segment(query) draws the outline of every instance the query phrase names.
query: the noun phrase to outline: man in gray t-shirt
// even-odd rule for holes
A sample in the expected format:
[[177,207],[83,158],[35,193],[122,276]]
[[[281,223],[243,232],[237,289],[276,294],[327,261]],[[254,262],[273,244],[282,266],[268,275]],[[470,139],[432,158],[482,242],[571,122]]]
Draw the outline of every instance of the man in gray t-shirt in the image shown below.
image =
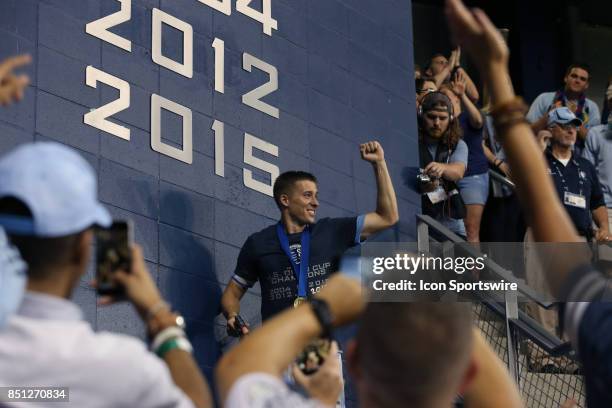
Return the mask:
[[419,112],[419,135],[420,163],[424,173],[431,179],[430,183],[419,183],[419,188],[422,195],[422,203],[423,213],[436,219],[456,234],[464,236],[466,235],[463,217],[458,215],[456,205],[459,194],[456,182],[463,178],[467,167],[468,155],[468,148],[466,144],[461,138],[461,130],[455,117],[452,103],[448,96],[440,92],[431,92],[423,98]]

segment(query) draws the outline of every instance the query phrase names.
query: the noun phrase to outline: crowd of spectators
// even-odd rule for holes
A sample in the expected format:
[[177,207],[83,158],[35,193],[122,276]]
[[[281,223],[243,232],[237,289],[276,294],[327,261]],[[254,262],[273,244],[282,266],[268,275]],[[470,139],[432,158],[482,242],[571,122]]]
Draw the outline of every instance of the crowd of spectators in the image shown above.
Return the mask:
[[[439,167],[421,157],[421,167],[434,183],[442,185],[451,180],[457,186],[461,196],[461,202],[455,201],[457,208],[453,209],[452,189],[444,188],[446,194],[432,195],[429,188],[421,189],[423,196],[423,208],[428,208],[443,198],[448,200],[447,216],[442,218],[439,212],[426,210],[426,214],[434,217],[469,242],[512,242],[523,241],[525,234],[524,222],[520,215],[512,185],[489,177],[489,172],[493,171],[511,181],[511,170],[502,147],[497,140],[488,102],[480,100],[480,96],[473,82],[461,64],[461,48],[456,48],[447,59],[442,53],[433,55],[423,72],[417,65],[415,76],[416,100],[420,140],[433,151],[438,144],[446,144],[445,137],[431,139],[423,136],[427,128],[427,116],[437,108],[428,105],[423,109],[423,101],[427,99],[429,94],[436,92],[446,95],[452,104],[448,123],[441,123],[441,135],[454,132],[455,123],[459,123],[460,137],[467,146],[467,157],[461,177],[437,171]],[[532,103],[526,117],[542,145],[545,156],[552,151],[555,140],[552,136],[562,129],[575,134],[575,140],[571,142],[571,163],[577,163],[579,157],[587,159],[595,168],[597,182],[606,194],[606,206],[610,209],[610,188],[612,168],[607,168],[611,160],[604,160],[606,139],[609,108],[612,98],[612,87],[609,81],[605,94],[602,117],[598,104],[585,96],[590,80],[590,67],[585,64],[571,64],[566,71],[561,88],[555,91],[542,93]],[[576,217],[572,217],[584,238],[608,241],[608,227],[601,224],[600,219],[589,211],[578,214],[576,207],[568,204],[568,210],[575,213]],[[564,111],[557,108],[566,108],[577,120],[564,122],[551,120],[551,114]],[[459,156],[463,156],[464,146],[456,142],[451,150],[451,155],[457,150]],[[560,185],[558,194],[564,194],[565,189],[573,189],[572,185]],[[459,218],[449,219],[449,212],[465,215]],[[569,192],[582,195],[580,188]],[[434,160],[443,166],[450,164]],[[553,177],[560,172],[551,171]],[[465,207],[465,211],[456,210]]]
[[[218,403],[227,407],[334,407],[344,384],[334,341],[315,373],[308,376],[291,363],[318,338],[330,338],[334,328],[358,321],[358,334],[343,350],[363,407],[449,407],[461,395],[466,407],[523,407],[515,381],[473,323],[469,304],[434,303],[427,296],[416,303],[369,303],[360,282],[337,271],[327,259],[398,222],[397,202],[381,144],[373,141],[360,145],[360,158],[372,164],[378,189],[376,210],[361,216],[316,222],[317,178],[306,172],[288,172],[278,177],[273,196],[282,216],[279,223],[251,236],[245,244],[222,305],[229,327],[243,339],[222,357],[215,370]],[[88,267],[93,245],[93,228],[108,228],[112,219],[97,197],[97,177],[92,167],[76,151],[55,142],[24,144],[0,157],[0,387],[54,384],[70,387],[70,403],[75,406],[204,407],[213,405],[212,393],[192,355],[193,349],[184,330],[184,319],[164,300],[149,273],[138,245],[132,246],[130,271],[117,270],[112,277],[144,322],[150,341],[150,352],[140,340],[121,335],[94,332],[70,297]],[[514,93],[508,74],[508,50],[500,33],[481,10],[469,11],[460,0],[446,0],[446,15],[457,47],[449,58],[437,53],[416,80],[421,171],[418,177],[424,211],[470,242],[479,242],[484,209],[490,199],[520,200],[532,240],[539,242],[609,241],[612,200],[612,123],[600,124],[599,107],[585,96],[590,74],[586,65],[569,66],[562,89],[540,95],[529,108]],[[583,362],[589,407],[612,406],[612,337],[609,332],[612,305],[595,301],[607,295],[607,284],[581,246],[553,258],[540,273],[552,294],[573,301],[559,311],[568,336]],[[238,327],[240,297],[258,279],[266,291],[265,272],[277,265],[298,276],[293,291],[262,308],[266,318],[261,328]],[[29,79],[13,72],[31,59],[22,55],[0,63],[0,104],[19,102]],[[488,106],[479,109],[481,94],[461,64],[461,48],[469,54],[490,94]],[[314,286],[300,278],[310,256],[329,266],[324,279]],[[488,176],[491,167],[513,182],[494,186]],[[289,366],[303,392],[295,392],[284,380]],[[612,84],[606,89],[606,111],[612,101]],[[324,244],[340,237],[337,249]],[[120,300],[111,296],[100,299],[105,304]],[[498,205],[502,212],[515,207]]]
[[[534,239],[532,229],[527,229],[513,184],[513,170],[507,161],[506,154],[497,136],[489,100],[480,103],[477,91],[469,92],[473,83],[461,65],[461,48],[452,51],[448,59],[442,54],[433,55],[424,71],[416,73],[417,109],[422,172],[428,176],[427,183],[419,183],[424,214],[432,216],[453,232],[470,242],[525,242],[524,263],[520,273],[529,286],[545,297],[552,296],[533,246]],[[591,70],[588,65],[575,63],[566,68],[562,86],[558,90],[542,93],[535,98],[526,115],[547,165],[548,172],[568,216],[584,241],[604,243],[611,241],[612,215],[612,129],[609,124],[609,107],[612,102],[612,83],[608,81],[603,108],[603,119],[598,105],[585,94],[589,87]],[[556,311],[529,304],[526,311],[550,333],[562,337]],[[550,372],[558,369],[554,363],[545,364]],[[430,131],[434,118],[440,119],[436,122],[436,133]],[[508,180],[489,177],[491,171]],[[533,361],[531,366],[542,367],[541,362]],[[457,124],[461,134],[456,136]],[[429,149],[431,156],[422,153]],[[438,149],[445,154],[434,154]]]

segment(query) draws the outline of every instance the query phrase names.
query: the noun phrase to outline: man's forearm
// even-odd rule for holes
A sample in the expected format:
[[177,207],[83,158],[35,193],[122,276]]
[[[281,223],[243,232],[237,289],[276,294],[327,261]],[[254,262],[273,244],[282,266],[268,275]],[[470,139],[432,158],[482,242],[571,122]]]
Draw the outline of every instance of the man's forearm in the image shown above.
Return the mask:
[[465,392],[465,406],[469,408],[484,408],[488,407],[507,408],[519,408],[523,406],[519,392],[514,382],[511,378],[505,366],[483,337],[479,330],[475,329],[473,357],[476,361],[477,373],[472,383]]
[[592,211],[594,221],[598,228],[602,231],[609,232],[608,215],[606,206],[601,206]]
[[466,167],[463,163],[450,163],[448,164],[444,164],[444,169],[443,178],[447,179],[447,180],[455,182],[463,178],[465,173]]
[[230,318],[231,317],[239,314],[240,310],[240,300],[245,292],[245,290],[241,288],[235,283],[232,281],[230,281],[223,294],[221,300],[222,311],[226,318]]
[[470,77],[464,69],[466,81],[466,93],[470,100],[474,102],[477,102],[479,98],[479,94],[478,90],[476,86]]
[[469,116],[469,120],[472,127],[479,129],[483,127],[483,119],[482,115],[478,109],[470,99],[466,91],[461,97],[462,104]]
[[[196,407],[212,407],[212,401],[209,388],[196,363],[192,355],[188,352],[177,348],[164,353],[163,358],[169,370],[174,383],[179,388],[191,399]],[[147,326],[149,334],[154,337],[166,328],[174,327],[176,323],[176,315],[167,308],[163,308],[148,318],[145,322]]]
[[439,88],[449,76],[451,71],[451,67],[447,66],[441,72],[436,75],[433,76],[433,78],[437,88]]
[[168,367],[174,382],[193,402],[196,407],[200,408],[209,407],[213,407],[211,393],[206,381],[202,375],[192,355],[188,352],[177,349],[174,349],[167,352],[164,356],[164,360]]
[[497,158],[493,152],[488,148],[484,142],[483,141],[482,145],[484,153],[487,159],[490,164],[494,164],[497,159]]
[[398,221],[399,215],[396,196],[391,178],[385,160],[373,164],[377,187],[377,198],[376,213],[382,218],[392,225]]

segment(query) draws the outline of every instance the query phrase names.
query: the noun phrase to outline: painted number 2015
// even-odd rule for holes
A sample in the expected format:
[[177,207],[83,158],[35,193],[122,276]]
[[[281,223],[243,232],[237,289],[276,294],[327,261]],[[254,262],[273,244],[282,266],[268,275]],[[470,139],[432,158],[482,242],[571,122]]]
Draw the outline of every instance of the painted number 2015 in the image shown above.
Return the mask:
[[[155,151],[191,165],[193,159],[192,148],[192,113],[190,109],[153,93],[151,97],[151,148]],[[154,7],[152,11],[152,59],[155,63],[187,78],[193,78],[193,30],[191,25]],[[123,139],[130,141],[130,129],[110,120],[111,116],[130,107],[130,84],[125,81],[92,66],[86,68],[86,85],[96,88],[99,81],[120,91],[118,99],[84,114],[84,123]],[[278,167],[253,156],[253,149],[257,148],[274,156],[278,156],[278,147],[245,132],[244,141],[244,163],[270,174],[271,183],[267,184],[254,179],[250,170],[244,169],[244,184],[248,187],[268,195],[272,195],[272,185],[279,173]],[[244,52],[242,68],[250,73],[254,67],[268,74],[269,81],[242,96],[242,103],[275,118],[279,118],[279,109],[261,100],[278,89],[278,71],[274,66]],[[131,19],[131,0],[117,0],[121,6],[119,11],[87,24],[86,29],[87,33],[128,52],[132,49],[131,41],[110,31],[116,25],[127,22]],[[178,148],[162,142],[161,127],[161,109],[169,110],[181,117],[183,125],[182,138],[182,147]],[[264,33],[271,35],[271,29],[277,29],[277,22],[271,16],[271,0],[262,0],[262,12],[257,11],[250,7],[251,0],[236,0],[236,10],[262,23]],[[181,61],[177,61],[162,54],[162,39],[163,23],[183,32],[183,55]],[[215,71],[214,88],[216,92],[225,93],[225,42],[216,37],[212,43],[215,59]],[[215,134],[215,173],[224,178],[224,130],[223,123],[215,120],[212,127]],[[231,14],[231,0],[198,0],[201,2],[227,15]]]

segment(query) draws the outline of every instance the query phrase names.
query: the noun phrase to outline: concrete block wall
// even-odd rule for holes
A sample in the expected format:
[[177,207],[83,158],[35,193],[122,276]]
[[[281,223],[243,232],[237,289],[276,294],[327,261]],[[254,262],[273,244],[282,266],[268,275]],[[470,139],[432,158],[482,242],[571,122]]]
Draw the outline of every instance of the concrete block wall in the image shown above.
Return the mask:
[[[26,70],[33,80],[22,103],[0,110],[0,154],[24,142],[52,140],[69,145],[84,155],[98,172],[100,198],[115,217],[133,219],[136,239],[143,247],[147,263],[165,296],[187,318],[199,365],[209,374],[226,341],[217,315],[220,295],[232,272],[240,246],[248,235],[276,221],[278,214],[272,198],[243,186],[243,168],[255,170],[243,163],[243,133],[248,132],[279,147],[278,159],[258,150],[255,155],[279,166],[280,170],[301,169],[315,173],[320,179],[321,216],[349,216],[375,209],[375,181],[370,167],[359,158],[358,143],[375,138],[382,142],[397,191],[402,220],[396,228],[378,238],[385,240],[414,240],[414,214],[419,211],[419,197],[404,185],[403,170],[418,163],[413,73],[411,2],[407,0],[272,0],[272,13],[279,26],[271,37],[263,34],[261,24],[235,10],[235,0],[229,17],[195,0],[132,0],[132,19],[111,30],[133,42],[131,54],[85,33],[85,24],[119,10],[118,0],[3,0],[0,4],[0,58],[28,51],[35,60]],[[150,146],[150,100],[153,92],[193,110],[193,163],[189,165],[153,151]],[[185,78],[154,63],[151,57],[151,11],[154,6],[194,26],[194,78]],[[84,124],[83,114],[117,98],[117,91],[99,82],[97,89],[85,86],[85,69],[89,64],[130,83],[131,107],[110,119],[132,130],[129,142]],[[125,304],[97,308],[95,294],[86,284],[93,274],[91,267],[74,296],[95,328],[144,336],[144,329],[131,307]],[[254,69],[251,74],[242,69],[242,52],[247,52],[277,67],[280,89],[264,99],[281,110],[278,120],[241,103],[241,95],[266,82],[266,74]],[[214,92],[214,54],[211,44],[215,36],[225,41],[225,94]],[[225,122],[225,177],[215,176],[213,124],[214,119]],[[182,53],[182,33],[164,27],[163,54],[180,61]],[[181,120],[165,111],[161,118],[164,142],[180,144]],[[259,319],[260,292],[257,287],[247,293],[242,305],[247,318],[254,323]],[[254,0],[252,6],[261,9],[261,0]]]

